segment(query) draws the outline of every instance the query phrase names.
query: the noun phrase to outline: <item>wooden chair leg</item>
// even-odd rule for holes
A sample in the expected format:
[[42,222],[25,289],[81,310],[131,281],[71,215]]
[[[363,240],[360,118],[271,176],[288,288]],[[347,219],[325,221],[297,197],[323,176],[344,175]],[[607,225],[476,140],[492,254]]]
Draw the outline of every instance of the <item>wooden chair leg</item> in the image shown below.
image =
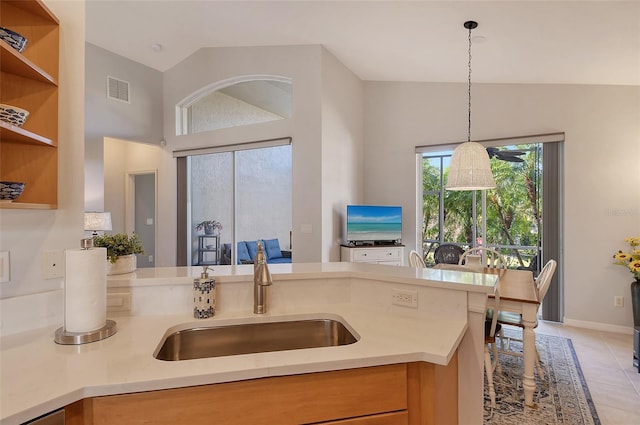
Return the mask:
[[492,348],[494,359],[493,367],[496,372],[500,374],[502,374],[497,344],[497,340],[496,342],[492,343]]
[[485,366],[485,370],[487,377],[489,392],[491,403],[491,407],[494,408],[496,407],[496,395],[494,387],[493,378],[493,366],[491,360],[491,358],[487,344],[485,344],[484,348]]

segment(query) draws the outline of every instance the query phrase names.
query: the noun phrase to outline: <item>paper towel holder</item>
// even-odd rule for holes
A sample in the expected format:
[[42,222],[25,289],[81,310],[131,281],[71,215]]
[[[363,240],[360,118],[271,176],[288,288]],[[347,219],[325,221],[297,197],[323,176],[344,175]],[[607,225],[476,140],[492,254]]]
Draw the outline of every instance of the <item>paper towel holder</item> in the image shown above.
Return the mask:
[[55,333],[54,342],[63,345],[79,345],[98,341],[109,337],[117,332],[116,322],[107,318],[105,326],[93,331],[85,332],[71,332],[65,331],[63,327],[58,328]]
[[[98,341],[114,335],[117,331],[116,321],[107,319],[105,325],[98,329],[92,331],[82,332],[70,332],[61,327],[55,331],[54,342],[63,345],[79,345]],[[93,246],[93,240],[90,238],[81,239],[81,245],[82,249],[91,249]]]

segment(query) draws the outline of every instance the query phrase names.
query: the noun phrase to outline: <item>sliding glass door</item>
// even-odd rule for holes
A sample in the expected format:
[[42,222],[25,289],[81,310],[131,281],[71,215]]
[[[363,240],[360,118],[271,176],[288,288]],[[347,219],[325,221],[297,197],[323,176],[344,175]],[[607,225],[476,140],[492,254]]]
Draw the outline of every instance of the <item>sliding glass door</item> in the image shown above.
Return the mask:
[[[243,248],[242,243],[268,239],[272,257],[279,251],[288,251],[290,247],[290,237],[292,217],[291,193],[292,179],[291,168],[292,164],[291,147],[287,138],[285,144],[278,143],[263,148],[263,144],[249,144],[236,146],[233,150],[189,155],[184,170],[187,193],[184,219],[188,224],[183,227],[186,233],[186,265],[240,264],[251,261],[243,254],[238,256],[238,247]],[[205,222],[215,222],[216,226],[211,235],[205,234]]]
[[465,249],[476,246],[491,247],[501,252],[506,258],[510,268],[531,269],[535,275],[549,258],[557,260],[559,265],[542,307],[542,317],[547,320],[561,321],[563,316],[562,263],[562,153],[563,132],[553,134],[487,141],[491,164],[497,187],[491,190],[470,192],[446,191],[444,187],[454,146],[446,150],[441,146],[423,146],[415,148],[421,164],[419,209],[420,213],[418,231],[426,264],[434,264],[434,251],[440,244],[453,243]]
[[453,243],[465,248],[477,246],[485,246],[497,249],[507,257],[510,267],[533,267],[541,246],[541,218],[540,211],[542,200],[542,144],[508,145],[496,149],[492,162],[492,169],[498,188],[487,191],[446,191],[444,188],[452,151],[425,153],[422,158],[422,185],[423,189],[422,210],[422,239],[426,262],[433,264],[433,253],[438,244]]

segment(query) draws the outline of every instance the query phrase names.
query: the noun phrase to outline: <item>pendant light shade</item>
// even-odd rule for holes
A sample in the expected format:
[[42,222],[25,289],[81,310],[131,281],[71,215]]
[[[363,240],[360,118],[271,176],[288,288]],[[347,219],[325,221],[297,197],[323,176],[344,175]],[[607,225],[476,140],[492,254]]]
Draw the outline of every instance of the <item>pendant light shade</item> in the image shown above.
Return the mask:
[[495,188],[496,186],[491,170],[489,156],[485,147],[475,142],[471,142],[471,30],[478,26],[477,22],[473,21],[466,21],[463,26],[470,31],[469,32],[468,88],[468,137],[467,141],[458,146],[454,151],[452,156],[445,188],[449,190],[469,191],[474,190],[482,190]]
[[485,147],[478,143],[474,142],[464,142],[455,149],[451,159],[446,186],[447,190],[482,190],[495,188],[496,186],[491,170],[489,157]]

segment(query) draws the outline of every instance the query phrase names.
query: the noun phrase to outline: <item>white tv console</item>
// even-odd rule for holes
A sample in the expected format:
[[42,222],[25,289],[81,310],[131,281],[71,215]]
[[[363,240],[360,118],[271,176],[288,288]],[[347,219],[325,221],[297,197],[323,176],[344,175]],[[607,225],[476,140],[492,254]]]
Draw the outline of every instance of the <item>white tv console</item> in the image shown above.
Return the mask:
[[403,266],[404,262],[404,246],[399,245],[379,246],[347,246],[341,245],[341,262],[359,262],[372,263]]

